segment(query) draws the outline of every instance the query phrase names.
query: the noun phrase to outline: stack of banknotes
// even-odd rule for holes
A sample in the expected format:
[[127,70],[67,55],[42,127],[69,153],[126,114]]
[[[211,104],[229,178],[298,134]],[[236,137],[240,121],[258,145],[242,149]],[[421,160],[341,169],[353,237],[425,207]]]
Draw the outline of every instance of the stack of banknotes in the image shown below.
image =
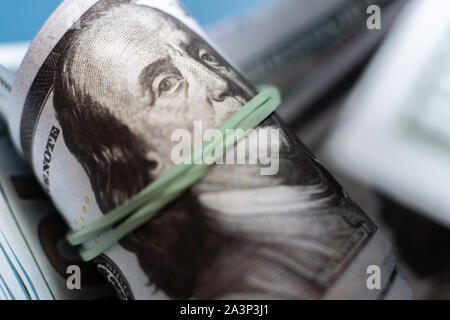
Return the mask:
[[[69,229],[79,231],[131,198],[174,165],[171,156],[175,143],[171,137],[174,131],[181,129],[194,134],[194,123],[200,121],[206,129],[220,127],[232,114],[255,96],[258,90],[239,72],[178,2],[173,0],[66,0],[51,16],[32,43],[14,80],[5,69],[0,72],[0,83],[3,97],[0,109],[15,148],[31,168],[38,182],[51,199]],[[270,128],[279,132],[278,170],[271,175],[261,175],[261,163],[239,163],[213,166],[206,176],[152,219],[135,230],[94,260],[93,264],[111,285],[120,299],[388,299],[411,298],[411,293],[391,254],[390,246],[375,225],[274,113],[258,129]],[[17,219],[1,243],[14,268],[20,275],[20,266],[34,262],[35,268],[49,284],[54,281],[40,260],[45,258],[42,242],[22,227],[23,241],[28,248],[11,248],[11,238],[19,235]],[[55,231],[49,231],[50,243],[65,230],[62,225]],[[250,140],[244,147],[249,153],[257,147],[257,141]],[[18,258],[37,245],[33,258]],[[106,235],[108,231],[84,245],[89,248]],[[11,217],[21,214],[19,209],[3,210]],[[37,283],[32,286],[25,282],[25,288],[44,286]]]

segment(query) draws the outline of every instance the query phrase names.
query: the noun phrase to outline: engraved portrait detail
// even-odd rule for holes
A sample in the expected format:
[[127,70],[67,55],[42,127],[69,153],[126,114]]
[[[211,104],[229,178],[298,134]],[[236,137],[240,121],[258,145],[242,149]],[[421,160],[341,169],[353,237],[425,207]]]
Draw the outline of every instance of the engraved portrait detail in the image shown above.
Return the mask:
[[[175,18],[159,10],[130,1],[101,0],[81,18],[81,28],[70,30],[55,50],[54,105],[57,119],[62,129],[65,144],[86,172],[100,208],[105,214],[136,194],[171,166],[171,133],[178,128],[193,130],[194,120],[202,120],[205,128],[218,128],[238,109],[254,97],[257,91],[202,38]],[[371,233],[373,228],[362,212],[343,194],[339,186],[316,162],[295,137],[282,129],[279,172],[275,176],[263,177],[253,165],[215,165],[205,179],[147,223],[122,240],[120,244],[137,255],[141,267],[149,279],[149,290],[162,289],[170,298],[318,298],[329,284],[318,281],[321,270],[332,261],[343,261],[347,253],[341,250],[359,226],[368,225]],[[284,127],[275,116],[265,121],[264,126]]]

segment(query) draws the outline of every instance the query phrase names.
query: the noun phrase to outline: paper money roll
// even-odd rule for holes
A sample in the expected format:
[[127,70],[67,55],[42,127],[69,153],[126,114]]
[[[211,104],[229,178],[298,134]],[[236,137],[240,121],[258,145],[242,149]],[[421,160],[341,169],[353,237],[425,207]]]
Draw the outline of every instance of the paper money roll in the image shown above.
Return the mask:
[[[167,0],[73,0],[64,2],[49,19],[34,41],[17,75],[7,112],[11,134],[18,148],[33,167],[35,173],[72,230],[79,230],[129,199],[174,165],[173,151],[179,141],[174,141],[174,132],[181,129],[195,137],[199,122],[204,130],[218,128],[239,108],[254,97],[257,91],[220,53],[177,1]],[[250,138],[235,146],[245,151],[243,157],[236,156],[236,163],[216,164],[204,179],[146,223],[94,261],[122,299],[235,299],[365,298],[408,297],[409,291],[398,276],[388,245],[376,231],[376,227],[346,195],[338,184],[273,114],[257,129],[276,130],[278,138],[270,155],[253,163],[247,161],[250,154],[261,147],[261,140]],[[367,270],[371,265],[380,268],[379,287],[369,287]],[[272,171],[263,173],[269,158]]]

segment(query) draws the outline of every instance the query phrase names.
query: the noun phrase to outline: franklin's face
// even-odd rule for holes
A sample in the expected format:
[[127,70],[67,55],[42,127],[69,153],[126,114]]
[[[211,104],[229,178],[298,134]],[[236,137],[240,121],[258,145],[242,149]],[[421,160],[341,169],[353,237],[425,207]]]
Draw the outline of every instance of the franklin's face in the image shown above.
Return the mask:
[[202,120],[204,129],[220,127],[232,114],[252,97],[252,91],[235,71],[213,50],[199,37],[174,19],[161,12],[147,7],[127,4],[110,10],[90,24],[88,30],[82,33],[73,49],[71,75],[77,86],[86,92],[94,101],[98,102],[122,123],[128,126],[134,134],[144,140],[148,149],[147,158],[159,161],[158,173],[170,164],[171,136],[175,129],[183,128],[192,131],[194,120]]

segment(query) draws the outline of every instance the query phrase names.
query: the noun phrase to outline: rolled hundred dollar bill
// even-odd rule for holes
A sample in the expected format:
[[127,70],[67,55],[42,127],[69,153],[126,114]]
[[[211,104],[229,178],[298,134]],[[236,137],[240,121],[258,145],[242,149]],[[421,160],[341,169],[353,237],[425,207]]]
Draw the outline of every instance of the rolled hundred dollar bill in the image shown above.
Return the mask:
[[[129,199],[174,165],[173,151],[180,141],[174,140],[174,132],[181,130],[195,136],[199,124],[205,129],[218,128],[239,108],[254,97],[257,91],[224,57],[177,1],[148,0],[132,1],[104,0],[70,0],[63,3],[48,20],[32,44],[18,73],[6,111],[11,136],[70,227],[79,230]],[[267,129],[278,131],[276,144],[271,140],[270,174],[261,174],[268,164],[260,159],[254,163],[243,161],[261,145],[261,139],[246,138],[235,147],[246,150],[244,157],[233,163],[215,164],[204,179],[154,217],[94,260],[98,269],[115,288],[121,299],[228,299],[409,298],[409,288],[399,275],[387,243],[370,220],[348,197],[338,184],[273,114],[256,131]]]

